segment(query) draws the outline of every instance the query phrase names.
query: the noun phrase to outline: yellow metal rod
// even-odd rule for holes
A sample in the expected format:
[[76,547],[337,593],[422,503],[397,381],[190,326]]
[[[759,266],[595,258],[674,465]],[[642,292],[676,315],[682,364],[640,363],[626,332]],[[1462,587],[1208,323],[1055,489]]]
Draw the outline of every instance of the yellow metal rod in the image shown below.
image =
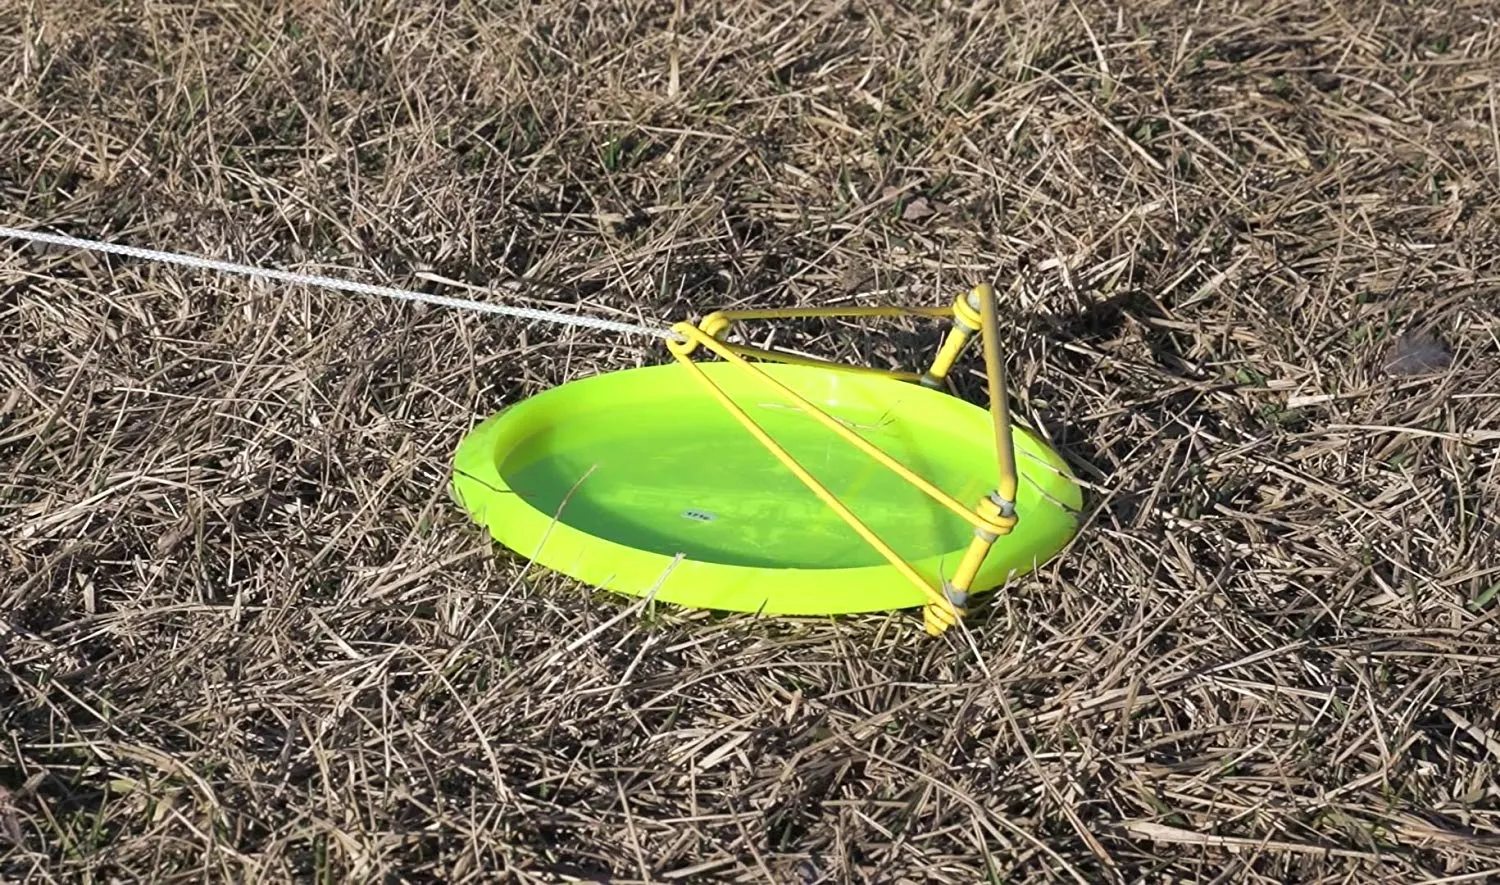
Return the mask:
[[[974,536],[950,582],[954,589],[966,594],[971,590],[984,560],[998,538],[996,534],[976,530]],[[980,501],[977,509],[980,514],[999,523],[1014,526],[1017,521],[1014,515],[1007,517],[1000,512],[1000,505],[991,497],[987,496]]]
[[953,610],[952,603],[930,585],[898,554],[886,544],[782,447],[777,443],[685,354],[673,349],[673,356],[686,366],[703,385],[738,421],[800,480],[904,576],[927,596],[931,604],[945,611]]
[[1016,501],[1018,483],[1003,360],[1000,349],[996,301],[993,288],[986,283],[974,289],[980,300],[983,345],[991,413],[996,438],[999,472],[997,494],[1003,500],[1012,504]]
[[934,382],[939,382],[945,379],[968,342],[972,334],[967,328],[955,324],[948,332],[926,375]]
[[980,319],[977,313],[968,303],[966,293],[958,296],[948,310],[952,318],[952,324],[929,368],[920,380],[926,386],[939,389],[974,334],[980,331]]
[[993,545],[993,541],[977,535],[972,540],[963,557],[956,572],[951,580],[951,584],[958,590],[966,593],[970,591],[981,567]]
[[849,317],[853,318],[918,316],[934,318],[944,318],[952,315],[951,308],[923,306],[870,306],[866,307],[815,307],[730,310],[714,311],[715,315],[731,321],[827,317]]
[[957,624],[959,619],[965,614],[964,610],[953,606],[950,602],[947,607],[941,607],[935,604],[929,604],[923,607],[923,617],[925,630],[930,635],[935,636],[940,635]]
[[836,420],[782,383],[771,377],[737,355],[726,345],[688,324],[679,324],[675,329],[691,340],[709,349],[728,361],[737,364],[776,389],[803,409],[813,418],[882,465],[888,468],[975,527],[998,533],[1005,529],[981,516]]
[[871,367],[846,364],[788,353],[741,345],[718,342],[738,355],[777,362],[852,372],[857,374],[874,375],[912,382],[919,380],[920,376],[916,373],[880,369]]

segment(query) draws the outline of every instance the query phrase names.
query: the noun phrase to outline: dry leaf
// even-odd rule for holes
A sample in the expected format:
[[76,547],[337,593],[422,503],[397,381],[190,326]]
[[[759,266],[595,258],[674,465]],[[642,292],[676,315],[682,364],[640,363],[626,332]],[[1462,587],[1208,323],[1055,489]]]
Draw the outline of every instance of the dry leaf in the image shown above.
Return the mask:
[[1446,369],[1452,362],[1452,353],[1443,341],[1429,331],[1404,335],[1387,349],[1383,366],[1388,373],[1400,376],[1413,376]]
[[902,215],[903,220],[910,221],[918,221],[937,213],[926,196],[920,196],[907,204],[904,209]]

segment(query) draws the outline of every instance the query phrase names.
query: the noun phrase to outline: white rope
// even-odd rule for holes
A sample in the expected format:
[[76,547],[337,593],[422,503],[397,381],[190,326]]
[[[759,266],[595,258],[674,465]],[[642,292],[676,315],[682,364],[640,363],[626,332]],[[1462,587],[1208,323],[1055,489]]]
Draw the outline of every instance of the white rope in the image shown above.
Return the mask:
[[643,335],[681,341],[681,335],[668,329],[530,308],[497,305],[327,277],[261,268],[188,255],[101,242],[0,226],[0,235],[44,243],[132,257],[153,261],[320,288],[347,291],[544,322],[576,326],[607,332]]

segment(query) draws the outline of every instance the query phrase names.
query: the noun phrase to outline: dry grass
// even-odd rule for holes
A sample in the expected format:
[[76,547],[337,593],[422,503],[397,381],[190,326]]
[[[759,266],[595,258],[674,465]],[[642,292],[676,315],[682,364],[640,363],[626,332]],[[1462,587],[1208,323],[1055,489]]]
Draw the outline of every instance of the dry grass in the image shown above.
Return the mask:
[[[641,343],[0,243],[0,846],[6,881],[982,882],[1009,881],[1480,882],[1500,868],[1500,386],[1500,20],[1492,3],[979,4],[856,2],[493,4],[411,2],[92,4],[5,0],[0,7],[0,222],[465,294],[419,274],[508,287],[508,294],[666,322],[729,303],[944,302],[975,281],[1029,278],[1012,302],[1018,413],[1053,437],[1093,488],[1088,528],[1067,555],[980,610],[964,635],[924,640],[915,612],[818,622],[633,612],[578,643],[631,604],[532,570],[487,542],[445,497],[450,452],[478,417],[582,373],[666,358]],[[862,330],[802,324],[777,339],[836,356],[910,367],[936,343],[934,327]]]

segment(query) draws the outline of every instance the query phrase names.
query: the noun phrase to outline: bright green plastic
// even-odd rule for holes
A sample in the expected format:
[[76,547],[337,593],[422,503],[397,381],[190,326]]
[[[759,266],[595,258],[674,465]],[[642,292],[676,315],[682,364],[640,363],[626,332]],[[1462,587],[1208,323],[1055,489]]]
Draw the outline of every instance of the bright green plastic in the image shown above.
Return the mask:
[[[918,607],[929,600],[781,464],[678,363],[588,376],[529,398],[482,422],[462,441],[455,458],[454,492],[459,503],[504,546],[557,572],[611,591],[641,596],[660,583],[654,598],[688,607],[785,615],[825,615]],[[956,568],[974,533],[971,525],[800,411],[766,382],[727,362],[697,364],[782,446],[936,588]],[[996,462],[992,426],[986,410],[957,398],[904,381],[822,368],[772,363],[757,366],[971,508],[996,484]],[[983,592],[1039,565],[1060,551],[1075,534],[1082,493],[1062,459],[1029,432],[1016,428],[1019,525],[997,541],[970,592]],[[685,559],[666,574],[679,551]]]

